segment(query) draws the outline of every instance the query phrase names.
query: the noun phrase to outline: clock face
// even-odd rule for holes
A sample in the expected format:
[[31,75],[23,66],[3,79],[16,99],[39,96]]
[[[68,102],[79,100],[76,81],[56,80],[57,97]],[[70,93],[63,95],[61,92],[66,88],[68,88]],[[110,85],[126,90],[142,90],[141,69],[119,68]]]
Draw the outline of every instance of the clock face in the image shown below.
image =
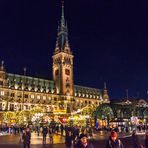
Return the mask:
[[70,70],[69,69],[65,69],[65,73],[66,75],[70,75]]

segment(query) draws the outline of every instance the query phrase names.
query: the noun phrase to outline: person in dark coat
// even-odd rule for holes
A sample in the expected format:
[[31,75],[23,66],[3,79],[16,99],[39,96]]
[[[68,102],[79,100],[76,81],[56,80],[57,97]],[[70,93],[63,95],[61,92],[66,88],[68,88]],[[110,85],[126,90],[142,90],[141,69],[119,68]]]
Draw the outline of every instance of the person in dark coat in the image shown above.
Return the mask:
[[42,130],[43,136],[43,144],[46,144],[46,138],[48,131],[47,127],[43,127],[43,132]]
[[141,147],[137,134],[136,136],[136,131],[134,130],[132,134],[133,148],[141,148]]
[[148,132],[146,132],[145,139],[145,148],[148,148]]
[[72,143],[73,137],[71,131],[68,131],[65,138],[65,143],[67,148],[71,148],[72,147]]
[[29,128],[27,128],[27,129],[23,131],[22,140],[23,138],[23,144],[24,148],[30,148],[30,143],[31,137],[31,133]]
[[107,140],[106,148],[124,148],[124,147],[120,139],[118,139],[117,133],[114,131],[112,131],[108,141]]
[[79,139],[80,139],[86,135],[87,135],[84,129],[83,129],[80,134]]
[[82,135],[80,141],[73,147],[76,148],[94,148],[94,146],[90,143],[89,143],[87,135]]
[[64,128],[63,124],[62,123],[60,127],[61,133],[62,136],[63,134]]

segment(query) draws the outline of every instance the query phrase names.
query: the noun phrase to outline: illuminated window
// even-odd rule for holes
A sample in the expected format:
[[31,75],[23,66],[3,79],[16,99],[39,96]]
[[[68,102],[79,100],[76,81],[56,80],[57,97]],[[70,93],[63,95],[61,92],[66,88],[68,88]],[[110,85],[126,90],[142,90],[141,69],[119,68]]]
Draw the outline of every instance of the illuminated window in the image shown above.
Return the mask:
[[46,96],[43,96],[43,100],[46,100]]
[[34,99],[34,95],[32,93],[31,98],[32,99]]
[[5,93],[3,92],[5,91],[1,91],[0,95],[1,93],[1,96],[4,96]]
[[37,95],[37,99],[40,99],[40,95]]
[[70,70],[69,69],[65,69],[65,73],[66,75],[70,75]]
[[17,94],[20,99],[22,97],[21,93],[19,93]]

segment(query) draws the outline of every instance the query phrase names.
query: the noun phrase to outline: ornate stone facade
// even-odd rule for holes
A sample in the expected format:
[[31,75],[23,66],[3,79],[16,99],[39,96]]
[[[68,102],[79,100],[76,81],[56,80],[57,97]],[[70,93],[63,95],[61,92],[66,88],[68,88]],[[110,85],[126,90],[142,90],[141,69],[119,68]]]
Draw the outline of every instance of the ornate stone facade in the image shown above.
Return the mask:
[[1,63],[0,72],[0,111],[18,111],[30,109],[40,106],[45,112],[55,113],[60,114],[64,114],[69,113],[90,105],[96,108],[100,103],[109,102],[109,98],[106,87],[103,91],[103,89],[98,89],[74,85],[73,66],[73,55],[69,45],[68,36],[68,31],[64,16],[64,6],[62,6],[62,11],[61,22],[59,26],[57,38],[56,45],[52,58],[53,58],[53,68],[52,66],[53,74],[53,80],[42,79],[40,78],[31,77],[24,75],[13,74],[7,73],[4,66],[4,62]]

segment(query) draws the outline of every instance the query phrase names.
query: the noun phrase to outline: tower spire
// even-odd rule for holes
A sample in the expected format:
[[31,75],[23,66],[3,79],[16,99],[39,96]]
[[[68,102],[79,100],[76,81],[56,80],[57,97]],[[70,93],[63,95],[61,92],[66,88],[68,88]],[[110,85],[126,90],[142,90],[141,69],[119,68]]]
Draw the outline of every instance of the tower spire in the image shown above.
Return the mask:
[[71,54],[69,43],[68,38],[68,33],[67,22],[65,21],[64,10],[64,1],[62,1],[62,7],[61,14],[61,18],[60,22],[58,26],[58,31],[56,43],[55,52],[54,52],[55,54],[61,52],[65,52],[69,54]]
[[104,90],[106,90],[107,89],[106,84],[106,82],[104,82]]
[[126,89],[126,99],[129,100],[128,89]]
[[64,12],[64,1],[62,1],[62,9],[61,22],[61,28],[64,27],[65,27],[65,23]]
[[109,97],[106,85],[106,82],[104,82],[103,97],[104,101],[109,102]]
[[1,61],[1,63],[0,70],[3,71],[5,70],[4,63],[4,61]]

